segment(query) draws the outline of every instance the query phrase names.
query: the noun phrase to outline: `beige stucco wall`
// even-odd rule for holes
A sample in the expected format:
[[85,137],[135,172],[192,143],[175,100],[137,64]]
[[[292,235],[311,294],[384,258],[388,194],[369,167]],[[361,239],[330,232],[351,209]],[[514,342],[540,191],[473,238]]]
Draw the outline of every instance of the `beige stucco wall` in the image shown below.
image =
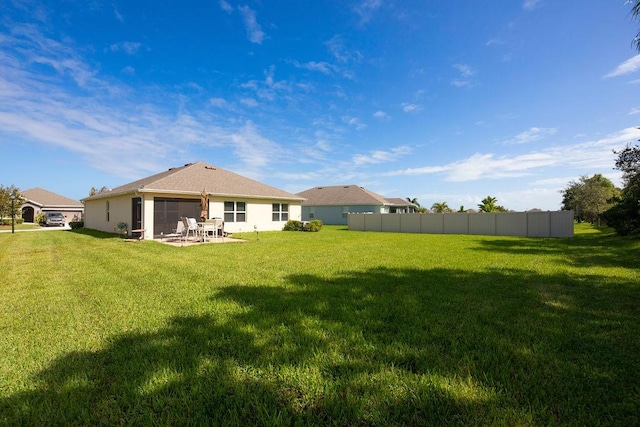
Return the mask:
[[[142,207],[143,227],[145,231],[145,239],[151,239],[154,235],[154,201],[156,197],[164,198],[168,197],[175,198],[196,199],[199,195],[171,195],[156,193],[144,193],[140,194],[129,194],[111,198],[85,201],[85,227],[111,233],[115,232],[115,228],[120,221],[128,224],[128,230],[131,231],[131,204],[132,198],[137,196],[142,197]],[[225,231],[230,233],[258,231],[277,231],[282,229],[287,221],[272,221],[272,203],[287,203],[289,207],[289,219],[301,220],[302,209],[301,202],[264,199],[255,199],[227,197],[209,197],[209,218],[224,218],[224,201],[241,201],[246,203],[246,222],[225,222]],[[110,217],[108,222],[106,218],[106,204],[109,200]]]
[[[114,233],[118,223],[123,222],[128,223],[128,229],[131,230],[131,204],[132,194],[117,197],[119,196],[109,198],[85,201],[85,228]],[[109,204],[109,217],[107,220],[107,201]]]
[[224,201],[239,201],[247,203],[246,222],[225,222],[225,231],[231,233],[252,231],[256,230],[261,231],[280,231],[284,226],[287,221],[272,221],[272,203],[287,203],[289,206],[289,219],[301,221],[302,210],[301,203],[297,202],[260,199],[255,199],[233,198],[225,197],[227,198],[210,198],[209,203],[209,218],[224,218]]

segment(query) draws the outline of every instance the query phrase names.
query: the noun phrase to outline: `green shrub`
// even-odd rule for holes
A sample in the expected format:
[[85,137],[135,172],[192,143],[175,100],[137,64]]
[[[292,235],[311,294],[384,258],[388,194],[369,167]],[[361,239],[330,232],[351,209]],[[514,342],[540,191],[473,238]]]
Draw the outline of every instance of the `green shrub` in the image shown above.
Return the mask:
[[[9,226],[13,223],[12,222],[11,218],[4,218],[1,220],[1,224],[5,226]],[[21,224],[25,221],[24,220],[23,218],[15,218],[14,224],[16,225]]]
[[45,216],[43,212],[41,212],[37,214],[34,219],[34,222],[38,224],[43,225],[45,224]]
[[289,220],[285,225],[283,228],[283,231],[302,231],[304,230],[304,226],[302,222],[301,221],[293,220]]
[[323,224],[321,220],[317,219],[316,219],[309,221],[304,227],[304,231],[314,232],[318,232],[322,228]]
[[69,222],[70,229],[80,229],[84,227],[84,222],[82,221],[73,221]]

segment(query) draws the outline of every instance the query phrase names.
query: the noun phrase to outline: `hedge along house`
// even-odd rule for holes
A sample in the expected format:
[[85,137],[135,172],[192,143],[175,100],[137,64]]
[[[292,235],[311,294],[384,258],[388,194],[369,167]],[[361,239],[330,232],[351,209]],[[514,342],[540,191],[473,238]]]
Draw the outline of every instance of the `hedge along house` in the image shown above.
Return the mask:
[[302,205],[302,221],[318,219],[326,224],[339,225],[347,225],[348,213],[372,213],[381,214],[414,213],[417,206],[400,198],[388,198],[356,185],[341,185],[335,186],[314,187],[296,194],[305,199]]
[[[229,233],[254,230],[267,231],[281,230],[289,219],[300,220],[302,198],[292,194],[203,162],[197,162],[174,168],[83,199],[85,206],[85,227],[107,232],[114,232],[119,223],[126,223],[129,231],[144,230],[143,239],[157,238],[175,232],[178,223],[182,217],[193,217],[199,221],[204,212],[205,219],[220,218],[224,219],[224,230]],[[202,212],[202,201],[207,209]]]
[[61,213],[65,218],[65,222],[68,223],[74,220],[81,220],[84,212],[84,205],[79,201],[63,196],[41,188],[36,187],[23,191],[21,194],[26,200],[21,209],[24,222],[34,222],[37,215],[41,213],[54,212]]

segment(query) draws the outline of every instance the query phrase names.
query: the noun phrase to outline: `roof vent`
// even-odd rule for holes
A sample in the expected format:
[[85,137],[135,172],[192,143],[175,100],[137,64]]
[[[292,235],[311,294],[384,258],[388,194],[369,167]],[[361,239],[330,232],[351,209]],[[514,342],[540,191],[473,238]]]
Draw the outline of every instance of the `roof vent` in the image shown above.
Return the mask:
[[205,169],[211,170],[215,170],[217,169],[213,166],[207,165],[205,165]]

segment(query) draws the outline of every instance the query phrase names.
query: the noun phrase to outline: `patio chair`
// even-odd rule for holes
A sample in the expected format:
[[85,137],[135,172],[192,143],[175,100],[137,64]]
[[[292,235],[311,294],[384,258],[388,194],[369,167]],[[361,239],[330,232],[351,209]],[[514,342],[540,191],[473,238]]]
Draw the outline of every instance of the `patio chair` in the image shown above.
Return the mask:
[[213,238],[217,240],[218,236],[223,236],[223,227],[224,221],[220,218],[212,218],[205,221],[206,225],[205,226],[205,231],[207,234],[210,230],[213,234]]
[[200,227],[199,227],[195,218],[184,217],[182,218],[185,232],[185,241],[188,240],[190,234],[195,237],[197,237],[200,232]]

